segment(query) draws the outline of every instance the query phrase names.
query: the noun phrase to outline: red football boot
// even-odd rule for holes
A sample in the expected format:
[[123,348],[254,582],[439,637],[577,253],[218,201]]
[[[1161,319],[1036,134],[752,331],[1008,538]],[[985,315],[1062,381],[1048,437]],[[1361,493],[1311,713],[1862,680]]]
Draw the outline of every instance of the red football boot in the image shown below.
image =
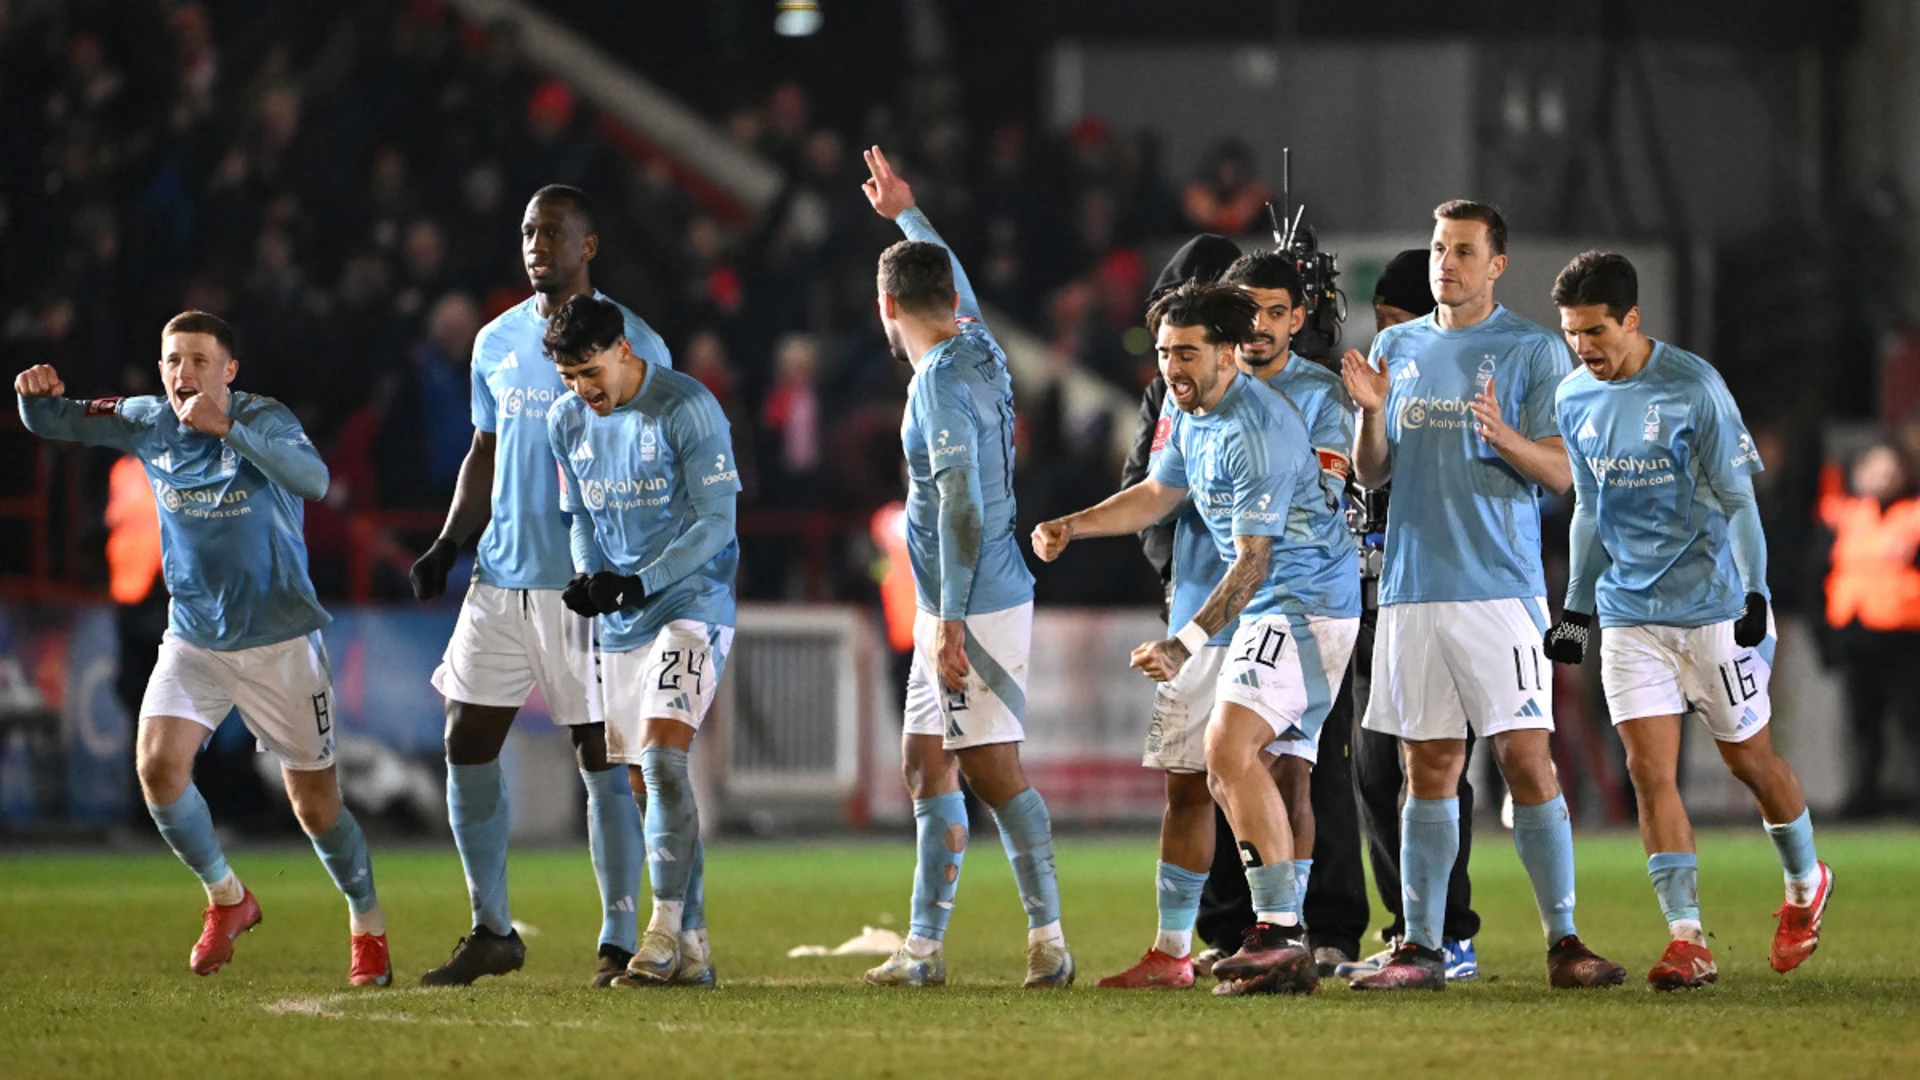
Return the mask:
[[1671,942],[1660,959],[1648,973],[1648,981],[1656,990],[1665,991],[1700,988],[1717,981],[1717,969],[1710,951],[1703,945],[1677,939]]
[[1184,989],[1192,987],[1195,981],[1194,963],[1191,956],[1176,958],[1155,948],[1150,950],[1133,966],[1123,972],[1100,979],[1097,985],[1103,988],[1126,989]]
[[1770,954],[1771,967],[1777,972],[1785,973],[1794,969],[1811,956],[1818,946],[1820,929],[1825,909],[1833,890],[1834,874],[1824,862],[1818,864],[1818,886],[1810,904],[1803,906],[1784,903],[1774,914],[1780,919]]
[[243,889],[243,897],[239,902],[229,905],[210,904],[203,913],[203,932],[190,953],[190,968],[195,974],[203,976],[214,973],[232,959],[234,939],[262,922],[261,909],[250,889]]
[[350,984],[357,987],[390,985],[392,972],[386,935],[358,934],[351,937],[351,949]]

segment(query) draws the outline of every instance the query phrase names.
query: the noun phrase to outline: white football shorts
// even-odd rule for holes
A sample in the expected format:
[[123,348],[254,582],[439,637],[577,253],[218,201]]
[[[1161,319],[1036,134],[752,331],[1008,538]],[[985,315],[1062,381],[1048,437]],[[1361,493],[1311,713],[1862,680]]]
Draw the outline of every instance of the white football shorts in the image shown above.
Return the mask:
[[1214,709],[1215,684],[1228,651],[1226,645],[1206,645],[1195,655],[1189,658],[1172,680],[1157,684],[1152,719],[1148,730],[1142,764],[1146,767],[1174,773],[1203,773],[1207,770],[1204,742],[1205,733]]
[[1257,713],[1273,730],[1276,740],[1266,748],[1269,753],[1316,761],[1320,731],[1329,713],[1353,651],[1359,630],[1360,619],[1273,614],[1243,621],[1235,632],[1215,681],[1216,704],[1237,703]]
[[1770,612],[1768,635],[1758,646],[1743,648],[1734,643],[1732,621],[1689,628],[1658,626],[1614,627],[1601,630],[1601,670],[1608,706],[1614,723],[1651,716],[1697,714],[1718,742],[1738,743],[1751,738],[1765,727],[1771,716],[1769,686],[1776,641]]
[[917,610],[914,627],[914,657],[906,691],[904,729],[907,735],[942,735],[946,750],[956,751],[984,745],[1024,741],[1024,718],[1033,608],[1031,601],[1001,611],[965,617],[965,652],[970,668],[964,689],[950,692],[940,682],[935,656],[936,635],[940,620],[932,613]]
[[334,765],[334,712],[327,653],[320,631],[274,644],[230,651],[212,650],[186,642],[169,630],[165,633],[141,703],[140,716],[176,716],[199,722],[211,733],[236,706],[248,730],[289,769],[299,771],[323,770]]
[[473,705],[520,708],[533,688],[538,686],[554,723],[569,726],[600,722],[596,702],[590,701],[587,682],[591,659],[591,620],[566,609],[559,590],[504,589],[476,582],[469,587],[442,661],[430,677],[433,687],[447,699]]
[[1544,598],[1507,598],[1492,600],[1435,602],[1383,605],[1379,610],[1371,675],[1372,692],[1363,724],[1368,729],[1415,741],[1465,738],[1469,731],[1483,737],[1514,730],[1554,728],[1551,666],[1542,651],[1547,609]]
[[698,730],[716,697],[734,635],[733,627],[690,620],[672,620],[647,645],[625,652],[595,651],[593,659],[599,713],[606,718],[607,759],[611,762],[640,766],[644,721],[651,719],[672,719]]

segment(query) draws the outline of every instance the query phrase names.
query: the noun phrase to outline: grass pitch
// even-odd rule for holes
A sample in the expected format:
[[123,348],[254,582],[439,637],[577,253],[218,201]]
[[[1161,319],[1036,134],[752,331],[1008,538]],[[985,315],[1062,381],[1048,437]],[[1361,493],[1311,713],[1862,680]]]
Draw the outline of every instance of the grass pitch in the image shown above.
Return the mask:
[[905,832],[893,843],[714,844],[708,858],[708,898],[722,989],[638,991],[588,989],[599,910],[585,851],[519,852],[510,863],[515,917],[536,927],[524,972],[463,989],[419,990],[413,985],[468,926],[461,871],[453,851],[375,849],[375,867],[394,950],[395,988],[348,992],[345,907],[310,851],[237,851],[232,862],[262,901],[265,922],[240,941],[233,964],[204,980],[186,970],[204,898],[188,873],[165,853],[0,857],[0,920],[8,955],[0,970],[0,1076],[160,1076],[637,1075],[662,1077],[764,1073],[918,1076],[1129,1076],[1175,1069],[1200,1075],[1407,1072],[1436,1075],[1920,1076],[1920,979],[1904,945],[1920,914],[1920,833],[1821,831],[1821,851],[1838,878],[1819,953],[1790,977],[1771,973],[1766,958],[1781,886],[1772,848],[1757,828],[1701,837],[1701,898],[1721,973],[1719,985],[1694,994],[1656,995],[1642,979],[1666,939],[1635,836],[1586,834],[1578,842],[1581,934],[1632,972],[1627,986],[1600,992],[1549,992],[1541,940],[1523,871],[1502,837],[1490,834],[1474,859],[1482,980],[1441,993],[1367,998],[1330,981],[1316,998],[1214,999],[1204,992],[1100,992],[1094,980],[1130,964],[1152,940],[1154,851],[1149,840],[1065,840],[1059,855],[1066,924],[1082,983],[1067,994],[1020,991],[1024,929],[1007,864],[990,834],[975,839],[946,950],[952,984],[942,991],[886,991],[859,985],[866,958],[787,959],[795,943],[835,944],[870,924],[904,925],[913,850]]

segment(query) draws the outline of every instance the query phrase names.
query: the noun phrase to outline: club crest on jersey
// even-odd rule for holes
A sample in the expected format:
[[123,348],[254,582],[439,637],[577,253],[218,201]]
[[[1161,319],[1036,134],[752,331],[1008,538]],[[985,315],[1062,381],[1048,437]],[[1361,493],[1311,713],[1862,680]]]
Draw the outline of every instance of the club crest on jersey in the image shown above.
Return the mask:
[[115,415],[119,404],[123,399],[116,396],[89,400],[86,405],[85,415],[91,417]]
[[1478,366],[1476,377],[1476,388],[1484,392],[1493,380],[1496,372],[1497,354],[1484,354]]
[[1656,403],[1649,403],[1643,422],[1643,435],[1644,441],[1655,441],[1660,438],[1661,428],[1661,418],[1659,408]]
[[1150,453],[1160,453],[1165,447],[1169,439],[1172,423],[1172,417],[1163,416],[1158,419],[1150,447]]
[[642,422],[639,440],[639,458],[642,463],[651,463],[658,459],[658,447],[657,422],[651,421]]
[[224,475],[232,475],[237,469],[237,455],[231,446],[223,446],[220,461],[220,472]]

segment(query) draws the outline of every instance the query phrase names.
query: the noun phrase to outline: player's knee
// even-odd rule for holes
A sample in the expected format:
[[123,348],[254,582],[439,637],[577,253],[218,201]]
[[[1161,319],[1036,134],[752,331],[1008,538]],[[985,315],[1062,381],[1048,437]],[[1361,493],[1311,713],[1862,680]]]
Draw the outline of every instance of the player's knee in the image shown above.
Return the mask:
[[499,758],[513,714],[508,712],[504,722],[474,708],[455,702],[448,702],[444,740],[447,760],[455,765],[474,765],[487,763]]
[[1734,777],[1751,787],[1767,779],[1773,771],[1779,759],[1769,746],[1758,746],[1751,743],[1722,744],[1721,749],[1723,759]]
[[1676,765],[1673,761],[1652,755],[1628,753],[1627,766],[1630,779],[1636,791],[1643,795],[1661,791],[1677,784]]
[[191,759],[178,759],[142,745],[137,756],[136,771],[146,802],[153,805],[166,805],[176,801],[184,792],[191,778]]
[[611,767],[607,757],[604,724],[583,724],[569,727],[568,731],[574,747],[577,763],[581,769],[590,772],[601,772]]
[[314,782],[290,783],[288,793],[295,817],[303,831],[310,836],[318,836],[332,829],[339,819],[341,810],[341,800],[337,787],[320,783],[316,775]]
[[1166,777],[1166,796],[1169,809],[1190,811],[1210,808],[1213,802],[1213,796],[1209,788],[1209,775],[1202,773],[1168,773]]

